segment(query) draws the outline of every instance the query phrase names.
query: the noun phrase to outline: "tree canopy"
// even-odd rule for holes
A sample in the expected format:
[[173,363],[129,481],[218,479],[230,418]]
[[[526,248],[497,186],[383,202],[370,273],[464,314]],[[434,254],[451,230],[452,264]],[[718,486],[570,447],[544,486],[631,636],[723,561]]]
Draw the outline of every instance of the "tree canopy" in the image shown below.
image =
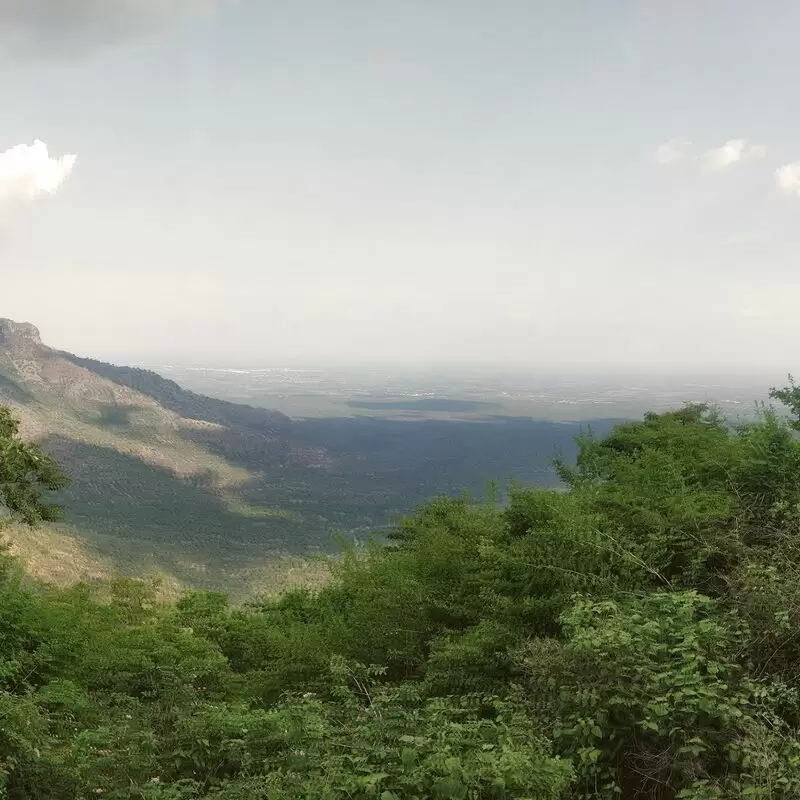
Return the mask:
[[4,508],[8,513],[31,525],[41,521],[52,521],[58,519],[61,513],[60,506],[46,501],[48,493],[65,487],[68,481],[53,459],[34,444],[22,440],[19,435],[19,425],[9,409],[0,406],[0,508]]
[[[576,465],[560,465],[565,491],[515,487],[504,504],[439,497],[405,520],[387,543],[343,552],[326,587],[234,608],[223,594],[188,592],[174,605],[158,604],[151,585],[129,580],[60,590],[22,583],[11,570],[0,579],[0,794],[9,798],[277,799],[380,800],[638,800],[789,800],[800,796],[800,450],[794,427],[799,423],[766,409],[755,422],[732,426],[707,407],[691,407],[617,426],[608,437],[584,436]],[[29,522],[48,517],[47,491],[61,486],[60,472],[38,449],[21,443],[8,415],[0,452],[28,454],[3,457],[3,502]],[[797,412],[793,387],[774,393]]]

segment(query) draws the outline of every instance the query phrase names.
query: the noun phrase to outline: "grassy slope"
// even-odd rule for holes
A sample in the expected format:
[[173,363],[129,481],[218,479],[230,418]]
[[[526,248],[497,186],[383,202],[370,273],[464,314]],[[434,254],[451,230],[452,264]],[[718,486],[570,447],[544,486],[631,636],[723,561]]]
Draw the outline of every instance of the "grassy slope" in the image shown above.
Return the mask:
[[[11,534],[19,550],[31,559],[33,571],[41,577],[49,572],[60,581],[72,574],[89,577],[106,574],[112,567],[133,574],[149,573],[195,585],[237,584],[237,573],[269,561],[290,541],[294,522],[279,514],[268,516],[244,504],[237,492],[259,479],[255,471],[233,463],[212,450],[213,436],[221,425],[184,417],[149,396],[65,361],[59,353],[27,344],[24,348],[0,350],[0,403],[11,405],[21,420],[24,435],[37,439],[62,462],[74,481],[62,498],[67,510],[67,524],[36,535],[19,529]],[[47,551],[69,553],[60,559],[72,563],[72,568],[60,567]]]

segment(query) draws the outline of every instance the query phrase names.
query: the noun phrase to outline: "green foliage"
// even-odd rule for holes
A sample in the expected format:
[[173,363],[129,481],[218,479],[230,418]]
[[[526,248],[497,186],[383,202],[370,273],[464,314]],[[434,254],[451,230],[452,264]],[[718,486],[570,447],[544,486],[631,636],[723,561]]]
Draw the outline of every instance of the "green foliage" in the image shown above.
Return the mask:
[[[567,491],[513,488],[503,508],[462,498],[437,498],[399,525],[387,545],[348,550],[332,563],[333,580],[318,591],[292,591],[276,599],[236,608],[223,594],[194,592],[170,606],[158,604],[154,586],[132,581],[58,591],[27,583],[7,559],[0,570],[0,797],[136,800],[312,800],[639,800],[794,800],[800,793],[800,450],[793,423],[766,409],[754,423],[733,428],[708,409],[692,406],[617,427],[608,437],[584,436],[575,466],[559,465]],[[6,423],[3,502],[30,521],[48,514],[37,510],[57,478],[32,469],[34,455]],[[773,394],[799,413],[798,390],[793,386]]]
[[571,780],[570,762],[549,756],[547,741],[536,735],[521,708],[499,698],[480,694],[426,700],[419,684],[403,683],[389,686],[379,683],[384,671],[335,657],[330,665],[334,704],[311,697],[289,699],[281,710],[297,743],[284,759],[280,769],[266,779],[273,796],[291,798],[324,797],[337,798],[437,798],[458,800],[469,798],[535,798],[545,800],[560,798]]
[[52,458],[35,445],[23,441],[19,436],[19,425],[8,409],[0,406],[0,510],[4,508],[12,515],[31,525],[42,520],[54,520],[60,518],[61,510],[59,506],[46,502],[46,494],[63,488],[69,483]]
[[741,680],[741,672],[733,657],[742,639],[735,621],[719,619],[715,602],[693,592],[658,592],[626,602],[581,600],[563,616],[566,641],[564,645],[565,679],[560,688],[560,715],[556,736],[561,751],[575,754],[585,796],[614,792],[629,796],[660,797],[689,786],[724,760],[748,709],[749,685]]
[[778,400],[793,414],[794,418],[790,423],[791,427],[796,430],[800,430],[800,387],[792,375],[789,375],[789,384],[783,388],[779,389],[773,387],[770,392],[770,398]]

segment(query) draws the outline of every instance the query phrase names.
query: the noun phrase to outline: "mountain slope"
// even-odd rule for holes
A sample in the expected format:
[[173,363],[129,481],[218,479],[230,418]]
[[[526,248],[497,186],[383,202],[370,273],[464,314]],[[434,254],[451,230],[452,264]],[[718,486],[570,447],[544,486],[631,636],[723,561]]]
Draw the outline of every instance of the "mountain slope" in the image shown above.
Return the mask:
[[57,351],[43,344],[35,327],[0,319],[0,404],[10,406],[21,420],[23,435],[41,442],[63,465],[74,481],[65,496],[68,527],[77,528],[97,549],[100,556],[132,571],[157,567],[189,583],[217,582],[279,550],[304,550],[323,534],[318,520],[306,520],[295,511],[257,504],[271,473],[321,467],[330,461],[325,451],[293,439],[293,422],[283,414],[219,401],[182,390],[178,385],[146,371],[115,367]]
[[[61,499],[67,511],[66,524],[47,532],[55,538],[23,541],[28,533],[16,530],[12,537],[18,551],[31,553],[43,578],[53,564],[46,551],[73,552],[82,569],[53,572],[88,575],[111,570],[162,575],[168,583],[221,588],[241,595],[275,576],[275,564],[286,555],[330,548],[335,530],[359,537],[392,523],[438,493],[483,492],[489,479],[553,486],[558,482],[549,462],[555,453],[570,459],[580,425],[488,416],[480,421],[387,419],[378,417],[336,417],[295,421],[278,412],[205,397],[147,370],[112,365],[46,347],[34,326],[0,319],[0,405],[10,405],[22,422],[22,434],[41,443],[63,465],[73,482]],[[601,435],[613,422],[601,420],[591,424]],[[64,536],[77,540],[74,548],[66,547]]]

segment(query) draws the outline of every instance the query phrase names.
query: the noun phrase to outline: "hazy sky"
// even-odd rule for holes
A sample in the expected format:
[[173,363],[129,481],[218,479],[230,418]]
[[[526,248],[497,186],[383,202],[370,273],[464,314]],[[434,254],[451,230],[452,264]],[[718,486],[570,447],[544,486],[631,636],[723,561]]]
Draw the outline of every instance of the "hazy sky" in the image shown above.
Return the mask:
[[2,0],[0,15],[0,315],[34,322],[51,345],[118,361],[262,364],[338,361],[502,362],[515,364],[710,365],[800,369],[800,107],[798,100],[800,5],[794,0],[630,0],[291,0]]

